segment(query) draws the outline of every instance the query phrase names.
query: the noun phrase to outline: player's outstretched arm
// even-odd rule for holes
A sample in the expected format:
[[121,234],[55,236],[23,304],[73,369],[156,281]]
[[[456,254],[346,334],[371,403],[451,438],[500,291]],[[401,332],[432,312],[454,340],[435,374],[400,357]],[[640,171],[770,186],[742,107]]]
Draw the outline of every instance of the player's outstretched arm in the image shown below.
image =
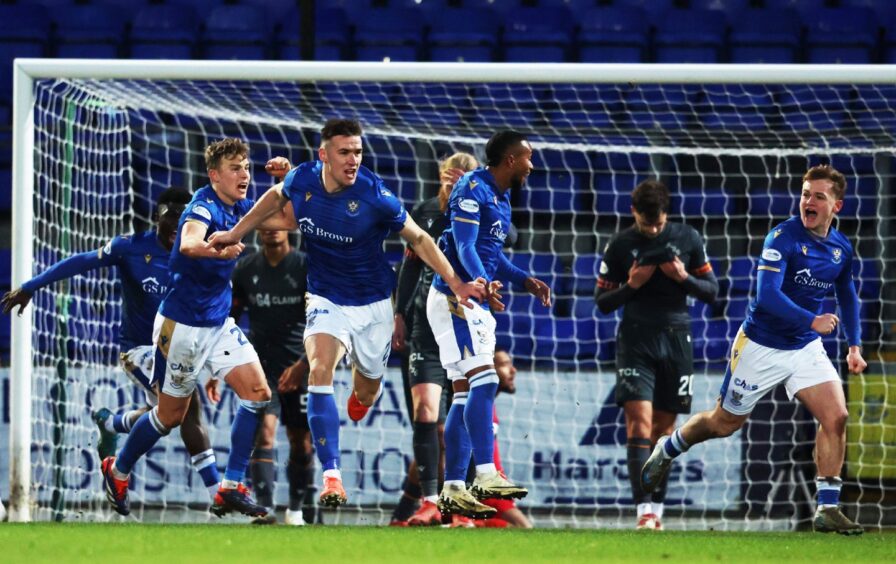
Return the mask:
[[279,183],[267,191],[255,203],[251,209],[231,230],[212,233],[208,240],[209,245],[219,249],[238,243],[250,232],[262,225],[265,220],[283,209],[288,200],[282,192],[283,183]]
[[473,307],[469,301],[470,297],[481,301],[487,298],[487,288],[485,279],[480,277],[470,282],[463,282],[454,270],[450,263],[429,235],[418,226],[410,216],[408,216],[403,227],[399,234],[404,240],[413,246],[417,255],[438,274],[439,274],[456,296],[459,302],[469,308]]
[[184,255],[191,258],[214,258],[226,260],[232,260],[239,256],[245,246],[240,242],[219,249],[205,242],[205,238],[208,228],[206,225],[198,221],[186,221],[182,228],[181,237],[180,252]]
[[30,302],[35,292],[40,289],[55,282],[73,277],[78,274],[82,274],[94,269],[115,264],[114,258],[105,250],[99,250],[76,254],[60,261],[39,275],[27,281],[19,288],[6,293],[0,301],[4,314],[8,314],[14,307],[19,306],[17,314],[22,315],[24,309]]
[[551,291],[549,286],[544,282],[532,276],[512,263],[503,252],[499,254],[496,274],[499,277],[508,279],[516,285],[523,287],[531,294],[539,299],[543,306],[547,307],[551,307]]

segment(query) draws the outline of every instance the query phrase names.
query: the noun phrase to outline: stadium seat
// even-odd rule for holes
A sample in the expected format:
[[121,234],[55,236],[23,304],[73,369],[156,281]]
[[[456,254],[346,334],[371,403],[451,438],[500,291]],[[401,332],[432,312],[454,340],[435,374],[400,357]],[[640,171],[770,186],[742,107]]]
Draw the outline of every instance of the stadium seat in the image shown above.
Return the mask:
[[635,8],[643,10],[646,15],[647,19],[652,26],[658,27],[667,12],[679,5],[678,0],[613,0],[612,5],[616,7]]
[[788,10],[756,9],[743,10],[733,21],[738,22],[732,28],[729,40],[731,63],[758,63],[779,64],[796,62],[801,33],[799,23],[795,12]]
[[263,60],[267,57],[266,53],[270,35],[265,14],[262,8],[250,5],[234,5],[226,4],[214,7],[208,14],[205,24],[205,32],[203,42],[204,58],[209,59]]
[[200,30],[199,21],[191,6],[183,4],[147,4],[138,10],[133,20],[131,35],[131,57],[139,59],[190,59],[193,55],[193,49]]
[[490,10],[481,10],[457,7],[440,10],[438,17],[431,22],[428,45],[430,61],[448,61],[486,62],[495,60],[495,51],[499,34],[498,20]]
[[12,205],[12,170],[8,167],[0,168],[0,212],[10,212]]
[[599,255],[577,255],[573,262],[572,273],[573,273],[574,293],[578,295],[589,296],[588,299],[592,299],[591,305],[594,306],[592,298],[594,294],[601,258]]
[[881,296],[882,283],[880,275],[879,263],[877,259],[854,259],[853,266],[853,273],[856,284],[857,291],[863,300],[879,300]]
[[[265,13],[268,24],[268,29],[273,31],[283,26],[288,26],[292,27],[296,25],[298,21],[297,14],[293,11],[297,9],[298,0],[239,0],[240,4],[252,5],[263,9]],[[323,3],[317,3],[317,9],[324,8]],[[290,17],[297,17],[292,21]]]
[[568,213],[582,209],[579,191],[576,180],[576,175],[572,174],[565,170],[536,170],[532,172],[527,180],[527,186],[520,196],[526,209],[537,211],[546,211]]
[[[340,8],[319,6],[315,11],[315,48],[314,59],[319,61],[330,60],[347,60],[349,48],[352,44],[352,34],[348,19],[344,11]],[[299,8],[294,8],[283,17],[281,24],[277,29],[276,40],[279,50],[280,58],[286,60],[301,60],[301,38],[300,34],[301,24]]]
[[[0,28],[0,65],[5,70],[0,73],[0,101],[11,102],[12,96],[12,62],[17,57],[41,57],[45,55],[47,37],[50,35],[50,20],[48,16],[49,12],[41,6],[36,5],[16,4],[10,5],[2,4],[0,8],[0,21],[4,21],[5,25]],[[4,120],[1,124],[6,124],[9,120]]]
[[647,130],[660,129],[672,129],[679,130],[686,129],[694,117],[692,107],[695,97],[694,88],[690,86],[673,87],[662,87],[654,85],[641,85],[628,91],[625,96],[626,116],[635,128]]
[[356,23],[355,45],[357,59],[365,61],[381,61],[385,59],[397,61],[419,61],[423,38],[424,24],[421,14],[418,10],[403,8],[378,8],[365,11],[363,20]]
[[753,0],[688,0],[688,6],[692,9],[720,11],[725,14],[726,18],[730,21],[735,21],[734,18],[747,9],[754,5]]
[[119,54],[119,47],[125,31],[125,18],[112,7],[101,4],[73,4],[54,8],[50,13],[56,26],[55,43],[56,49],[55,56],[62,58],[117,58]]
[[736,85],[707,85],[697,105],[698,114],[703,125],[709,129],[719,129],[725,131],[752,131],[766,129],[766,114],[771,111],[774,106],[772,94],[766,86]]
[[671,211],[673,215],[679,215],[685,217],[723,216],[734,212],[735,200],[719,188],[708,187],[703,189],[682,188],[672,194]]
[[687,9],[673,9],[666,12],[658,26],[655,38],[657,63],[714,63],[720,61],[720,51],[725,37],[727,24],[725,15],[719,11]]
[[779,108],[785,124],[796,132],[809,131],[822,133],[836,131],[848,125],[851,102],[855,94],[851,87],[836,85],[812,85],[810,86],[790,86],[778,93],[776,108]]
[[746,296],[751,294],[757,273],[756,268],[756,261],[751,257],[732,257],[729,262],[728,269],[724,276],[728,282],[728,288],[731,293],[737,295]]
[[813,13],[810,20],[804,20],[807,25],[807,34],[806,39],[809,63],[830,63],[863,64],[872,62],[872,50],[876,43],[878,30],[874,14],[869,8],[826,8]]
[[585,11],[581,16],[581,27],[579,35],[579,57],[582,62],[644,62],[648,45],[649,27],[645,12],[641,8],[606,6]]
[[504,21],[504,53],[506,61],[517,62],[559,62],[566,61],[571,48],[574,28],[570,13],[565,8],[559,7],[546,10],[529,6],[516,9],[509,13]]

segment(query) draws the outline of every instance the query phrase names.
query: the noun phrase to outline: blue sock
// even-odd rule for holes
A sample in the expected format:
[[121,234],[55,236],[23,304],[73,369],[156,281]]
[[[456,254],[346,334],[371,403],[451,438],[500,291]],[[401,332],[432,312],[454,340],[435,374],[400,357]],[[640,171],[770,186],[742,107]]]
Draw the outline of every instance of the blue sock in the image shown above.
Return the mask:
[[471,388],[464,412],[464,421],[470,436],[474,461],[477,466],[494,463],[494,444],[493,411],[494,401],[497,390],[497,376],[495,370],[487,370],[470,379]]
[[824,506],[826,505],[835,506],[839,505],[839,498],[842,485],[842,479],[835,477],[831,478],[823,477],[816,477],[817,495],[817,506]]
[[444,428],[445,456],[445,480],[465,481],[472,451],[472,445],[464,421],[465,406],[468,400],[468,392],[456,392],[453,397],[451,406],[447,415]]
[[134,425],[115,461],[115,469],[122,474],[128,475],[139,458],[151,449],[158,441],[162,437],[168,434],[170,430],[160,423],[158,416],[158,406],[143,414]]
[[194,468],[198,473],[202,479],[204,484],[207,488],[218,485],[220,481],[220,474],[218,470],[214,453],[212,449],[209,449],[191,457],[191,461]]
[[668,458],[674,458],[687,451],[690,447],[683,439],[680,429],[676,429],[667,441],[663,444],[664,455]]
[[333,395],[333,386],[308,386],[309,391],[307,409],[308,419],[316,454],[324,470],[333,470],[339,468],[339,415]]
[[131,428],[129,421],[132,411],[125,411],[114,414],[112,418],[112,426],[115,432],[125,434],[130,432]]
[[239,482],[243,481],[249,463],[249,459],[254,446],[255,435],[259,419],[257,407],[251,407],[241,399],[231,427],[231,449],[224,475],[224,479]]

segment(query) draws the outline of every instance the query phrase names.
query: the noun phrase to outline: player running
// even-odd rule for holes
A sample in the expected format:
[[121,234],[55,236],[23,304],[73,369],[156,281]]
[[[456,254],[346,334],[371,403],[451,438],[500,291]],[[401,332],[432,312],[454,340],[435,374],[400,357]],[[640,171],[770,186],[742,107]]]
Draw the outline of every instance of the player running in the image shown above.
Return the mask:
[[[307,268],[304,254],[291,247],[287,231],[259,231],[262,250],[240,259],[233,274],[233,302],[230,316],[238,320],[246,309],[249,317],[249,338],[259,357],[272,393],[271,401],[264,411],[250,461],[249,473],[259,504],[273,508],[276,452],[274,446],[278,418],[284,426],[290,449],[286,472],[289,489],[289,505],[285,514],[285,524],[301,526],[305,524],[302,508],[306,491],[314,477],[313,455],[306,411],[308,366],[302,342],[305,314],[304,299],[307,283]],[[267,525],[276,521],[273,512],[252,522]]]
[[[491,517],[496,511],[478,500],[490,498],[523,498],[528,490],[512,483],[499,473],[494,463],[492,413],[499,380],[494,368],[495,322],[487,304],[476,304],[472,309],[462,308],[441,276],[435,276],[427,301],[427,316],[439,347],[440,361],[453,385],[454,397],[445,423],[445,482],[437,505],[443,513],[458,513],[475,518]],[[450,228],[442,236],[439,243],[455,270],[466,280],[484,279],[500,288],[499,278],[508,279],[537,297],[546,308],[551,305],[550,287],[512,264],[501,250],[511,222],[510,189],[519,188],[532,170],[532,147],[524,134],[508,130],[493,134],[486,146],[487,166],[465,174],[453,188],[449,201]],[[466,489],[465,478],[471,451],[476,465],[476,477],[470,491]]]
[[811,167],[803,178],[798,217],[793,217],[774,228],[766,237],[758,268],[757,294],[750,306],[748,315],[732,346],[730,361],[720,391],[720,399],[714,410],[696,414],[670,436],[661,437],[641,472],[642,486],[650,493],[662,482],[674,459],[694,445],[710,439],[729,436],[741,428],[759,399],[782,382],[789,396],[798,398],[819,422],[815,448],[817,507],[813,523],[816,531],[850,535],[863,533],[863,529],[844,515],[838,507],[845,448],[845,428],[848,415],[840,377],[825,352],[820,336],[835,332],[840,319],[832,313],[821,313],[824,298],[833,288],[839,302],[849,349],[846,362],[851,373],[860,373],[868,366],[862,356],[860,344],[859,301],[852,279],[853,248],[847,239],[831,225],[835,214],[842,208],[846,184],[845,177],[829,165]]
[[229,248],[268,217],[277,217],[279,229],[300,229],[308,261],[308,288],[304,342],[310,366],[308,416],[317,456],[324,470],[324,486],[319,499],[323,505],[337,507],[347,502],[339,465],[339,417],[334,398],[333,380],[336,366],[346,353],[352,359],[354,388],[348,400],[348,415],[354,422],[362,419],[382,391],[381,384],[389,354],[393,327],[391,296],[395,283],[395,276],[385,257],[383,241],[393,231],[414,245],[417,254],[447,281],[446,285],[461,304],[470,307],[469,298],[485,299],[487,290],[482,281],[464,283],[429,236],[408,215],[401,203],[377,176],[362,165],[361,125],[355,120],[331,119],[322,127],[318,161],[306,162],[289,172],[282,183],[270,189],[230,232],[215,234],[210,241],[219,248]]
[[[158,382],[153,379],[152,358],[152,336],[153,320],[168,286],[170,253],[175,241],[178,221],[191,197],[188,191],[172,187],[162,192],[157,202],[156,227],[142,233],[115,237],[99,250],[77,254],[62,260],[1,298],[4,314],[18,305],[20,315],[37,291],[55,282],[104,267],[116,267],[122,286],[122,318],[118,340],[122,368],[129,377],[143,389],[147,406],[114,414],[104,407],[92,414],[100,430],[98,449],[101,460],[115,453],[118,433],[128,433],[139,417],[158,403]],[[201,417],[201,407],[197,390],[181,427],[181,437],[196,470],[213,499],[220,481],[214,453]]]
[[117,457],[110,456],[103,460],[102,471],[105,492],[117,513],[129,515],[128,482],[133,465],[160,439],[181,424],[190,405],[200,371],[207,368],[214,378],[224,378],[240,399],[231,430],[231,449],[224,477],[214,499],[212,510],[218,516],[234,511],[253,516],[265,515],[269,509],[256,504],[242,482],[252,448],[260,410],[269,403],[271,395],[256,353],[229,315],[231,304],[230,278],[243,244],[237,244],[220,251],[205,242],[209,234],[232,227],[251,207],[252,201],[246,199],[250,177],[247,145],[238,139],[229,138],[213,143],[205,149],[205,158],[210,184],[197,191],[181,216],[171,254],[169,287],[156,315],[153,330],[154,352],[154,378],[160,383],[159,404],[137,420]]
[[623,316],[618,328],[616,362],[616,402],[625,412],[628,467],[633,499],[637,510],[637,529],[661,530],[667,479],[657,485],[652,494],[643,491],[640,484],[640,471],[659,437],[673,432],[677,413],[690,413],[692,396],[693,350],[687,301],[690,296],[711,304],[718,291],[718,284],[705,254],[703,241],[698,232],[686,224],[668,222],[669,192],[663,182],[647,180],[638,184],[632,193],[633,225],[614,236],[605,248],[594,298],[602,314],[607,314],[623,306]]

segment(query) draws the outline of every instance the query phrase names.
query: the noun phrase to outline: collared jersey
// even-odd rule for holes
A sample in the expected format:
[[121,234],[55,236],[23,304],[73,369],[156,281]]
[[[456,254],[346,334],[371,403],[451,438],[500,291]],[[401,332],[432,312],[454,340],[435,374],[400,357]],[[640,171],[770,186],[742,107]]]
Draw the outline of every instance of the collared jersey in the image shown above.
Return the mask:
[[152,331],[154,319],[168,286],[170,253],[159,241],[155,229],[128,236],[116,236],[98,251],[98,258],[103,266],[118,266],[122,286],[122,317],[119,339],[120,350],[125,351],[141,345],[152,345]]
[[338,305],[351,306],[365,305],[390,298],[395,285],[395,274],[388,262],[383,247],[384,240],[392,233],[403,229],[407,216],[404,206],[384,184],[382,179],[365,167],[359,166],[356,183],[335,193],[327,193],[322,184],[321,177],[323,162],[311,161],[299,165],[285,176],[282,192],[292,203],[297,224],[302,234],[302,248],[306,252],[308,271],[308,292],[321,296]]
[[[479,168],[464,175],[455,185],[449,198],[448,213],[451,222],[464,222],[478,225],[479,229],[475,243],[475,249],[483,266],[487,281],[492,281],[498,269],[500,256],[511,222],[510,190],[500,191],[492,174],[484,168]],[[473,276],[462,266],[452,230],[450,226],[442,235],[438,244],[460,278],[466,282],[473,281]],[[436,275],[433,280],[433,287],[445,294],[453,294],[441,276]]]
[[186,325],[196,327],[214,327],[222,325],[229,315],[232,301],[231,276],[238,259],[190,258],[179,252],[184,224],[189,221],[197,221],[207,226],[206,239],[214,232],[230,230],[253,206],[254,202],[248,199],[239,201],[232,206],[226,205],[217,195],[211,186],[207,185],[196,192],[180,218],[177,237],[170,255],[170,282],[168,291],[160,307],[160,313],[165,317]]
[[[800,217],[795,216],[778,225],[767,235],[757,269],[783,274],[781,292],[798,306],[816,315],[820,314],[825,296],[832,292],[839,277],[852,275],[853,248],[848,239],[832,226],[826,238],[821,239],[804,228]],[[761,345],[773,348],[789,350],[801,348],[818,337],[818,333],[806,327],[802,320],[785,318],[765,310],[757,299],[752,299],[744,326],[746,336]]]
[[[600,267],[597,285],[603,289],[613,289],[627,281],[629,269],[638,258],[665,250],[671,255],[678,256],[689,273],[696,276],[704,275],[713,270],[705,254],[703,240],[694,228],[684,224],[669,222],[657,237],[649,238],[640,233],[634,225],[616,234],[606,246]],[[690,326],[690,318],[687,307],[687,291],[682,285],[667,276],[658,267],[650,278],[624,306],[622,322],[659,326]]]
[[307,272],[304,254],[293,249],[276,266],[272,266],[262,252],[256,252],[239,260],[233,274],[233,294],[248,310],[250,332],[249,339],[266,369],[281,369],[297,361],[303,353],[303,333],[305,322],[305,295],[307,283]]

